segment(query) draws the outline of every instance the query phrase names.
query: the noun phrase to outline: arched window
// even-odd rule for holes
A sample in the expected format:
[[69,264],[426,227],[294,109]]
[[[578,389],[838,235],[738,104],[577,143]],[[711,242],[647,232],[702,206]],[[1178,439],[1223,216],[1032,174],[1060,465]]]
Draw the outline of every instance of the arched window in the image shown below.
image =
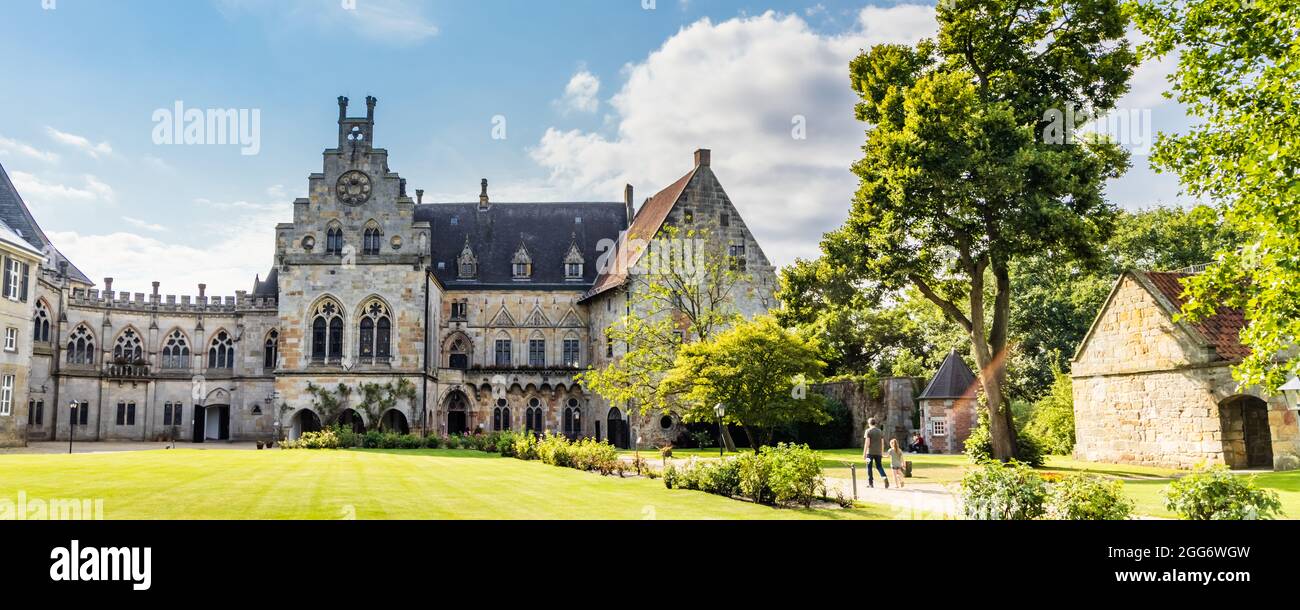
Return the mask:
[[278,330],[273,329],[268,334],[264,344],[264,369],[269,371],[278,367]]
[[179,330],[174,330],[166,339],[162,351],[161,365],[165,369],[188,369],[191,363],[190,358],[190,350],[186,336]]
[[36,310],[34,318],[33,340],[37,342],[46,342],[50,341],[50,315],[48,310],[43,301],[38,301],[36,305]]
[[363,255],[378,255],[380,252],[380,245],[382,237],[382,232],[378,227],[370,226],[365,229],[363,236]]
[[467,370],[469,367],[469,350],[464,339],[458,337],[452,344],[449,351],[449,356],[448,367],[452,369]]
[[391,321],[388,309],[380,300],[376,299],[370,301],[363,309],[362,317],[359,323],[359,354],[363,362],[388,362],[391,356]]
[[497,404],[493,412],[493,431],[505,431],[511,429],[511,414],[506,399],[498,399]]
[[341,362],[343,337],[343,323],[341,309],[334,300],[325,300],[316,307],[312,314],[312,334],[311,353],[312,361],[318,363],[336,363]]
[[572,439],[581,435],[581,412],[578,400],[570,398],[563,413],[563,429],[566,436]]
[[235,357],[234,341],[226,331],[221,331],[213,338],[208,355],[208,369],[233,369]]
[[526,409],[526,430],[535,433],[541,433],[543,430],[543,411],[539,398],[531,398]]
[[341,255],[343,248],[343,233],[341,227],[335,226],[330,226],[327,230],[326,254],[335,255]]
[[95,360],[95,343],[94,336],[85,325],[80,325],[70,334],[67,346],[67,363],[72,364],[93,364]]
[[141,339],[138,333],[133,328],[127,328],[117,339],[114,348],[113,354],[115,361],[130,363],[135,363],[143,360],[143,353]]

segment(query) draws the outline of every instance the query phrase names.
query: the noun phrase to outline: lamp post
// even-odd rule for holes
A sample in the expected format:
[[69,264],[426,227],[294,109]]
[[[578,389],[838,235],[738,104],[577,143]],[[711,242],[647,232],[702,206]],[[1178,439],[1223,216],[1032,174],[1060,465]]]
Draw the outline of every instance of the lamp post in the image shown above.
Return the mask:
[[1289,409],[1296,411],[1300,411],[1300,377],[1293,377],[1288,382],[1279,388],[1282,392]]
[[75,428],[77,421],[78,410],[79,406],[77,401],[73,400],[69,404],[71,415],[69,422],[69,454],[73,454],[73,440],[75,433]]
[[723,417],[725,416],[726,408],[723,403],[718,403],[714,409],[717,418],[719,430],[719,438],[720,458],[725,457],[725,446],[722,427],[723,425]]

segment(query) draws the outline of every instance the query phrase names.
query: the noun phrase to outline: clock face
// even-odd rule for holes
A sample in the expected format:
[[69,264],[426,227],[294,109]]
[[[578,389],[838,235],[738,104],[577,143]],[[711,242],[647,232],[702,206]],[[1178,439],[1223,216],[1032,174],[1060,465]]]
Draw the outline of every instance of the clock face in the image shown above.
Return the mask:
[[341,175],[336,186],[336,195],[339,201],[345,204],[354,206],[362,204],[370,199],[372,188],[370,177],[362,171],[352,170]]

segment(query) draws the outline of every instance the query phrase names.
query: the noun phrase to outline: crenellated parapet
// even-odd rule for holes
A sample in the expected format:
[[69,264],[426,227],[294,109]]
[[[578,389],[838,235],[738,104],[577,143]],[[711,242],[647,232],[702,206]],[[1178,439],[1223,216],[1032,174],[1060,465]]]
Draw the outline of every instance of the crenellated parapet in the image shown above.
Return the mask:
[[236,296],[176,295],[148,294],[136,292],[90,289],[73,289],[69,298],[69,306],[149,312],[205,313],[214,314],[244,312],[275,312],[278,308],[278,300],[274,297],[254,297],[243,291],[237,291]]

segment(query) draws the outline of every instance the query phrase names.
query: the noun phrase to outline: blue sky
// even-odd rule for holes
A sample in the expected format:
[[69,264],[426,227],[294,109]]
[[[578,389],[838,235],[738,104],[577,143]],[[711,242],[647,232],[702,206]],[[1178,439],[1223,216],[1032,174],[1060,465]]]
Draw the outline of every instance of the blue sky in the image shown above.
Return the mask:
[[[0,102],[0,159],[44,228],[91,278],[116,277],[115,288],[147,292],[150,280],[162,280],[164,292],[191,294],[199,281],[219,295],[250,287],[253,275],[270,269],[274,222],[291,220],[291,200],[305,194],[307,174],[320,169],[320,150],[333,145],[338,94],[351,97],[353,115],[364,113],[364,96],[378,96],[376,144],[390,150],[390,165],[431,201],[474,200],[480,178],[488,177],[496,200],[620,200],[625,181],[634,184],[640,201],[687,172],[694,148],[713,148],[715,169],[770,256],[780,265],[815,254],[821,234],[843,221],[855,183],[847,168],[858,156],[863,127],[853,120],[845,66],[856,50],[880,42],[909,42],[933,32],[932,5],[861,1],[613,0],[422,2],[403,0],[9,0],[0,11],[0,58],[6,75]],[[153,113],[181,101],[186,108],[258,110],[261,143],[256,155],[243,155],[238,145],[155,145]],[[1146,169],[1146,157],[1134,156],[1135,171],[1109,188],[1113,200],[1130,209],[1177,201],[1177,183]],[[1158,97],[1168,65],[1143,67],[1124,106],[1149,112],[1156,129],[1179,129],[1187,123],[1181,108]],[[494,117],[505,117],[506,139],[493,139]],[[806,124],[807,138],[790,137],[794,119]]]

